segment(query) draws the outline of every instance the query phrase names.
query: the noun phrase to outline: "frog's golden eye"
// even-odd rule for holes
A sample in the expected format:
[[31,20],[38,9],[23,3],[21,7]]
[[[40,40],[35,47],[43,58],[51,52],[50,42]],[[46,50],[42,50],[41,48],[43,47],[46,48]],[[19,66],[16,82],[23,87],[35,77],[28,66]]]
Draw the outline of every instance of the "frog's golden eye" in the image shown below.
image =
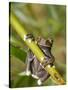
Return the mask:
[[48,40],[51,45],[53,43],[53,39],[51,39],[49,38]]
[[53,43],[53,40],[51,39],[47,39],[45,43],[48,47],[51,47]]

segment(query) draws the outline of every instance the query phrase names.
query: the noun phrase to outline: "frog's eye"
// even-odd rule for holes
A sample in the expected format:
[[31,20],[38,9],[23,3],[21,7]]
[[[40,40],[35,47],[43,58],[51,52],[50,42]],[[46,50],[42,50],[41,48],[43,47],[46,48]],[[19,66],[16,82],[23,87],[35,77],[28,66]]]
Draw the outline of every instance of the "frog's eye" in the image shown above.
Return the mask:
[[50,47],[52,46],[53,42],[53,40],[51,39],[47,39],[45,42],[46,45]]
[[52,45],[53,43],[53,39],[48,39],[48,40]]

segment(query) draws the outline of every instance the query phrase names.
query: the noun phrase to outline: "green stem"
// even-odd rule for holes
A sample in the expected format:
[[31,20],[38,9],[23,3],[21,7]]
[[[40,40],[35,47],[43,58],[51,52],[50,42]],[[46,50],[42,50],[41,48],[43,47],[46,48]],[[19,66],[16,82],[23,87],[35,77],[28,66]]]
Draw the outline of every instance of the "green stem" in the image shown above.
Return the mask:
[[[40,61],[41,65],[44,61],[45,56],[41,50],[35,42],[36,41],[31,41],[31,39],[25,39],[26,35],[28,34],[25,29],[24,29],[22,25],[13,13],[11,13],[10,20],[11,25],[15,28],[14,29],[22,39],[23,41],[24,39],[24,41],[27,45],[32,51],[38,59]],[[51,76],[53,80],[56,80],[54,81],[58,84],[64,84],[64,80],[63,79],[56,69],[55,70],[54,66],[50,67],[52,66],[48,65],[45,67],[44,68]]]

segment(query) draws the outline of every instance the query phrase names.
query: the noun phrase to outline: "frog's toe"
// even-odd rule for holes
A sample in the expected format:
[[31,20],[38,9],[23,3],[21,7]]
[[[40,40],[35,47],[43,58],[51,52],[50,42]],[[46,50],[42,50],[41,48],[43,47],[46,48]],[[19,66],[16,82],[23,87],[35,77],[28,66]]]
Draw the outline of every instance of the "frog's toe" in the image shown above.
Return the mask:
[[28,76],[32,74],[31,73],[30,71],[26,71],[26,75]]
[[37,82],[38,85],[42,85],[42,81],[39,79]]
[[39,77],[33,74],[32,73],[32,77],[36,79],[39,79]]

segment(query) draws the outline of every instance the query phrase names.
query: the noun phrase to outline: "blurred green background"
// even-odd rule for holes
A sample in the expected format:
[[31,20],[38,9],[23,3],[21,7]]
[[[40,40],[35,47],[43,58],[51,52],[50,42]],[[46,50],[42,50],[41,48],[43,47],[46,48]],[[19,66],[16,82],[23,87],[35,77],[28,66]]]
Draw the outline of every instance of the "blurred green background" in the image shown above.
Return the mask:
[[[14,13],[17,17],[21,23],[24,27],[26,31],[33,34],[36,39],[39,36],[46,38],[45,39],[49,38],[53,38],[54,41],[53,45],[52,52],[55,58],[55,63],[54,63],[57,69],[62,76],[63,76],[64,80],[66,80],[66,6],[60,5],[56,5],[40,4],[23,3],[22,3],[13,2],[9,3],[9,9],[10,7],[9,15],[11,15],[11,11],[14,12]],[[26,59],[28,51],[28,48],[18,35],[13,29],[14,29],[9,23],[10,29],[10,71],[9,69],[10,77],[10,87],[25,87],[34,86],[38,86],[36,81],[38,81],[30,76],[29,77],[25,75],[21,76],[19,76],[19,73],[24,72],[26,68]],[[53,82],[51,78],[47,79],[44,83],[43,81],[43,86],[47,86],[56,85],[54,81]]]

